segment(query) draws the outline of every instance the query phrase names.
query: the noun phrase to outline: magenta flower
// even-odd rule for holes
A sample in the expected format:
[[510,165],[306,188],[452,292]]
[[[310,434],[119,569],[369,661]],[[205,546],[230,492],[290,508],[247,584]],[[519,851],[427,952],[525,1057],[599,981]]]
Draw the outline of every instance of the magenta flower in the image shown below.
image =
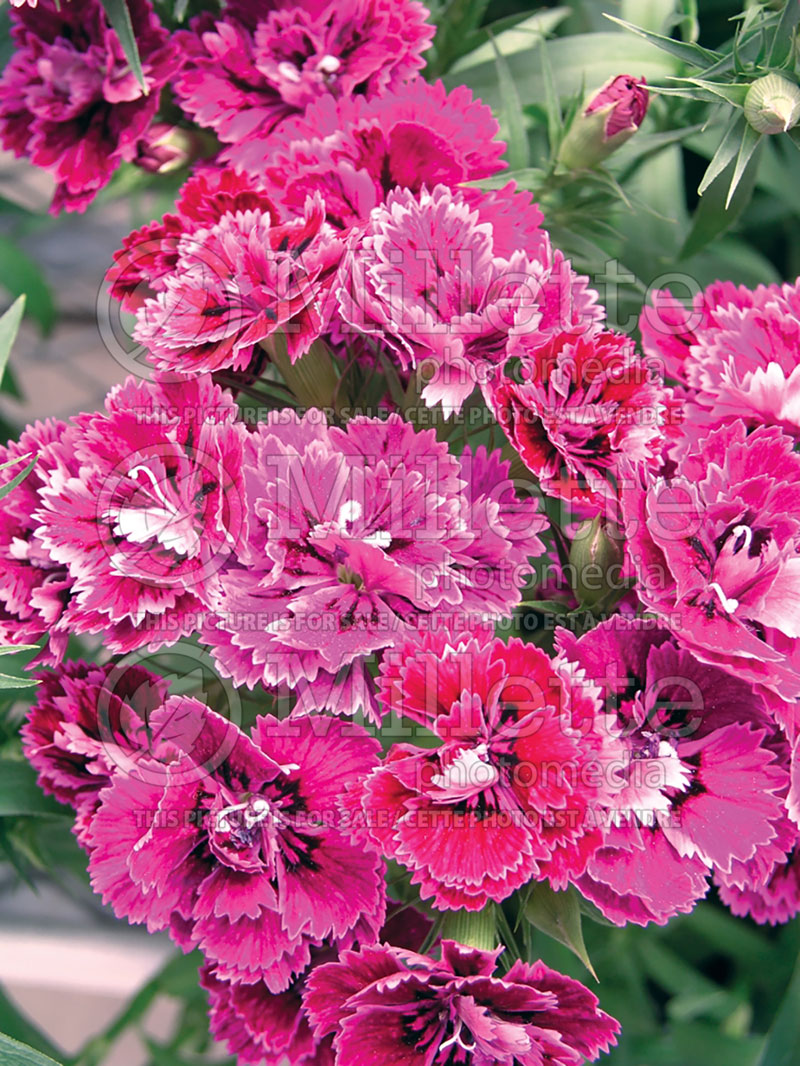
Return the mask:
[[259,209],[223,215],[217,224],[178,239],[174,271],[162,279],[163,290],[139,310],[134,337],[149,348],[151,357],[159,369],[185,373],[208,372],[227,367],[241,370],[249,364],[256,344],[279,331],[286,337],[289,354],[293,360],[304,354],[325,329],[331,309],[326,298],[343,250],[341,242],[326,236],[322,229],[324,218],[320,198],[308,200],[304,216],[286,224],[274,225],[270,214]]
[[644,308],[640,322],[645,350],[665,363],[669,371],[685,385],[687,397],[687,447],[694,446],[710,427],[720,426],[733,418],[741,418],[748,426],[777,425],[796,439],[800,439],[800,368],[797,364],[797,349],[800,342],[800,279],[793,284],[759,286],[753,291],[726,282],[716,282],[697,297],[691,309],[685,309],[666,291],[654,293],[653,306]]
[[684,455],[668,477],[632,476],[624,478],[622,500],[631,561],[639,580],[637,590],[646,607],[662,616],[698,658],[772,690],[786,700],[800,696],[800,456],[793,449],[793,440],[776,427],[760,427],[749,435],[745,424],[740,419],[710,432],[691,453]]
[[615,498],[619,463],[623,458],[655,468],[663,445],[663,428],[671,409],[671,394],[637,353],[629,337],[611,332],[594,332],[581,335],[560,333],[545,342],[528,345],[522,338],[522,362],[515,370],[515,379],[505,376],[492,383],[489,390],[492,410],[527,467],[537,476],[544,492],[578,504],[600,505]]
[[17,48],[0,78],[0,139],[4,147],[51,172],[57,183],[51,211],[83,211],[122,162],[135,160],[139,143],[157,112],[160,90],[179,67],[177,53],[147,0],[131,0],[128,6],[148,91],[144,91],[130,68],[116,33],[112,30],[99,0],[72,0],[58,5],[54,0],[42,0],[35,9],[20,7],[12,15],[12,34]]
[[596,997],[578,982],[546,967],[541,961],[531,965],[517,961],[502,978],[492,976],[500,950],[489,953],[444,940],[441,962],[385,945],[344,952],[339,961],[318,966],[310,975],[304,1001],[318,1037],[333,1034],[336,1066],[372,1066],[375,1062],[422,1066],[468,1063],[478,1066],[501,1064],[575,1066],[594,1060],[616,1042],[619,1023],[599,1009]]
[[[65,653],[70,630],[69,620],[73,581],[66,567],[49,554],[37,532],[38,523],[33,515],[40,503],[38,492],[58,463],[60,442],[75,432],[62,422],[49,420],[27,427],[18,440],[0,448],[0,464],[17,461],[4,475],[8,479],[21,472],[34,456],[38,457],[33,470],[2,502],[0,519],[0,645],[34,644],[46,635],[47,642],[41,656],[42,662],[59,662]],[[68,461],[70,473],[77,473],[77,462],[73,459]],[[64,454],[69,454],[72,446],[67,442]]]
[[256,181],[267,181],[286,209],[301,209],[308,195],[319,191],[324,198],[328,220],[343,227],[363,224],[372,208],[383,202],[396,185],[418,193],[424,185],[432,189],[437,183],[455,187],[463,182],[489,177],[503,168],[503,143],[496,139],[499,127],[489,108],[476,99],[465,85],[446,92],[441,82],[430,84],[420,77],[371,98],[323,96],[303,114],[286,123],[274,139],[248,138],[229,146],[223,154],[229,162],[248,171]]
[[129,234],[123,241],[123,248],[114,254],[114,265],[107,275],[111,293],[129,311],[137,312],[146,299],[166,290],[167,280],[177,270],[179,241],[218,225],[224,217],[246,212],[258,213],[276,223],[278,214],[273,202],[254,182],[230,168],[222,170],[207,166],[194,174],[183,186],[176,202],[174,214],[166,214],[161,221],[150,223]]
[[429,45],[435,28],[425,22],[428,11],[415,0],[343,0],[307,0],[299,4],[278,1],[266,9],[236,3],[219,22],[204,14],[192,22],[192,31],[176,35],[187,60],[174,86],[181,106],[199,125],[213,128],[222,143],[236,144],[246,140],[267,140],[285,119],[302,112],[320,96],[375,95],[400,84],[424,65],[420,55]]
[[339,720],[311,717],[281,721],[270,716],[256,719],[252,738],[196,700],[173,696],[150,718],[155,735],[185,752],[183,758],[166,766],[141,759],[127,775],[117,774],[101,795],[101,805],[89,828],[91,883],[120,917],[163,929],[179,914],[189,943],[200,947],[221,980],[264,981],[272,993],[283,991],[310,962],[311,948],[331,939],[347,941],[364,922],[377,936],[384,914],[383,870],[379,861],[352,843],[339,828],[336,800],[347,785],[373,768],[379,745],[364,730]]
[[232,556],[246,520],[241,491],[241,467],[250,441],[232,400],[205,377],[178,384],[160,380],[147,384],[130,379],[107,396],[105,412],[77,416],[61,449],[53,449],[63,464],[53,467],[39,491],[36,535],[53,560],[67,568],[73,585],[68,624],[74,632],[107,634],[106,645],[116,651],[168,644],[195,630],[219,583],[219,572]]
[[376,715],[366,661],[393,645],[427,617],[503,615],[519,602],[519,589],[530,569],[527,559],[543,550],[538,534],[546,523],[533,502],[516,499],[506,465],[477,452],[458,461],[430,431],[418,432],[394,414],[386,421],[357,417],[343,429],[329,428],[312,412],[302,420],[286,409],[259,426],[259,458],[244,469],[248,512],[255,517],[239,555],[240,566],[223,573],[218,617],[211,617],[204,633],[221,670],[238,684],[297,687],[306,707],[327,707],[342,713],[354,713],[359,705]]
[[142,754],[153,755],[146,726],[150,713],[164,702],[168,687],[164,679],[135,664],[122,668],[110,664],[99,666],[71,660],[53,671],[43,671],[37,675],[36,700],[31,707],[21,733],[24,753],[37,772],[39,787],[77,810],[76,833],[80,842],[85,843],[89,826],[99,804],[99,792],[109,784],[114,773],[131,767]]
[[545,339],[558,331],[589,328],[597,318],[596,294],[587,288],[586,279],[576,275],[558,251],[553,252],[541,230],[535,259],[518,250],[506,259],[495,251],[490,217],[497,200],[486,201],[489,218],[483,218],[474,200],[439,184],[430,192],[425,188],[417,195],[401,188],[390,194],[384,206],[373,211],[363,236],[355,235],[340,271],[339,302],[344,320],[360,332],[379,335],[395,350],[403,367],[421,366],[427,382],[421,396],[430,407],[440,402],[446,411],[459,411],[477,383],[483,386],[496,374],[521,337]]
[[665,633],[643,620],[616,616],[577,639],[565,630],[559,632],[559,643],[568,660],[576,663],[604,690],[608,711],[607,731],[623,745],[620,759],[608,765],[608,774],[617,788],[606,814],[597,811],[597,824],[605,824],[603,845],[589,860],[586,873],[577,879],[578,888],[615,923],[662,924],[678,913],[687,913],[707,891],[707,876],[712,868],[730,875],[734,864],[751,861],[759,849],[776,841],[785,815],[783,801],[789,778],[773,747],[782,742],[762,700],[747,683],[699,661]]
[[598,706],[596,691],[573,670],[556,668],[543,651],[514,639],[507,645],[485,633],[454,635],[440,632],[401,644],[382,662],[380,686],[384,709],[424,726],[439,742],[432,748],[399,742],[390,749],[385,760],[348,799],[348,810],[362,809],[361,823],[382,852],[410,869],[423,899],[431,899],[434,908],[480,910],[491,900],[501,901],[532,878],[550,880],[559,888],[581,873],[601,837],[587,826],[587,809],[603,797],[602,761],[606,756],[603,739],[593,728]]
[[643,122],[649,103],[649,94],[644,77],[638,78],[627,75],[619,75],[608,80],[591,98],[583,111],[588,116],[599,112],[604,118],[604,138],[609,141],[622,133],[635,131]]
[[759,924],[777,925],[788,922],[800,912],[800,846],[796,846],[773,865],[766,877],[751,881],[743,886],[725,882],[722,878],[717,877],[717,887],[722,900],[737,917],[749,917]]

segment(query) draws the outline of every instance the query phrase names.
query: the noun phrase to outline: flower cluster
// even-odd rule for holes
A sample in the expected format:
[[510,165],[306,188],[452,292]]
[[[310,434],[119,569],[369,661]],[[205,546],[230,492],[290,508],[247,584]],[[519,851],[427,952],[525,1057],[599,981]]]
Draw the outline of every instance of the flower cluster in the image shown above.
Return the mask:
[[[733,912],[776,923],[800,911],[800,483],[797,345],[800,330],[800,283],[747,290],[719,281],[688,310],[661,292],[641,317],[642,346],[609,326],[597,293],[553,242],[530,194],[498,179],[504,150],[492,112],[466,89],[425,82],[419,73],[433,30],[417,0],[233,0],[169,36],[145,0],[129,3],[145,77],[141,87],[98,0],[47,0],[12,13],[18,50],[2,78],[0,133],[5,144],[51,170],[59,181],[54,208],[83,209],[122,159],[149,167],[165,135],[158,93],[199,127],[213,157],[196,165],[171,211],[127,236],[107,280],[147,353],[149,380],[130,378],[108,394],[104,410],[31,426],[0,455],[9,469],[38,460],[0,516],[0,638],[10,645],[41,643],[38,693],[21,735],[44,790],[73,808],[93,887],[118,915],[201,951],[212,1033],[244,1063],[349,1066],[395,1061],[422,1066],[577,1066],[609,1049],[619,1028],[584,987],[518,950],[508,924],[541,891],[558,901],[580,895],[614,925],[661,923],[692,909],[714,883]],[[634,133],[648,109],[644,80],[620,74],[588,102],[575,121],[602,126],[603,152]],[[217,686],[201,700],[135,661],[187,638],[215,663]],[[214,702],[224,688],[249,690],[247,729]],[[66,659],[71,635],[97,647],[98,664]],[[564,623],[555,633],[527,624],[550,617]]]

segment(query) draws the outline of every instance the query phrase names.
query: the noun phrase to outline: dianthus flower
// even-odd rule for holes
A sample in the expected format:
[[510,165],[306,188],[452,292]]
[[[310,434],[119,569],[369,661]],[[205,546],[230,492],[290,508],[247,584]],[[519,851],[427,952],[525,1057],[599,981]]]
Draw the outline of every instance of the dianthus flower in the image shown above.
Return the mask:
[[62,448],[52,451],[61,461],[52,467],[39,491],[36,536],[52,559],[67,569],[73,585],[68,622],[76,633],[107,633],[107,646],[115,651],[168,644],[195,630],[218,582],[218,573],[232,556],[246,520],[241,489],[241,466],[249,441],[233,400],[204,377],[177,384],[161,380],[143,384],[131,378],[108,394],[105,412],[77,415]]
[[183,757],[166,765],[141,759],[125,774],[115,774],[88,829],[91,883],[121,918],[147,923],[151,930],[166,927],[178,914],[188,942],[201,948],[220,980],[264,981],[271,992],[282,992],[311,961],[311,949],[327,940],[346,940],[363,921],[377,934],[385,911],[382,866],[378,860],[353,844],[338,826],[336,801],[343,788],[373,767],[379,744],[354,724],[311,716],[281,721],[270,716],[257,718],[250,737],[195,699],[172,697],[150,719],[154,733],[183,752]]
[[267,423],[259,425],[257,459],[244,468],[250,528],[236,566],[223,573],[218,615],[210,617],[204,633],[221,670],[237,684],[299,687],[306,703],[353,714],[359,703],[373,714],[367,659],[394,645],[411,628],[450,614],[496,616],[508,613],[520,600],[520,588],[530,571],[528,557],[543,550],[538,535],[546,523],[533,501],[517,499],[505,465],[479,451],[456,459],[431,431],[418,432],[394,414],[385,421],[357,416],[343,429],[329,428],[312,412],[302,419],[289,409],[271,414]]
[[560,888],[581,873],[601,838],[587,824],[587,809],[604,799],[602,763],[607,756],[603,737],[593,729],[599,706],[594,687],[584,685],[578,671],[555,666],[542,650],[513,639],[508,645],[483,635],[436,633],[400,645],[382,662],[380,688],[384,709],[419,724],[436,737],[439,745],[432,748],[403,743],[393,745],[385,760],[347,800],[351,810],[360,802],[365,829],[382,852],[410,869],[424,899],[432,898],[434,907],[480,910],[491,900],[502,900],[532,878],[549,879]]
[[709,432],[692,451],[682,457],[667,478],[643,474],[624,478],[622,500],[630,559],[638,577],[637,592],[648,609],[658,613],[700,660],[719,666],[751,682],[761,684],[786,700],[800,696],[800,456],[793,449],[793,440],[777,427],[760,427],[751,433],[740,419]]
[[527,1066],[576,1066],[594,1060],[616,1042],[619,1024],[599,1008],[597,998],[578,982],[537,962],[532,965],[517,961],[502,978],[493,976],[500,950],[484,952],[449,940],[442,943],[441,962],[384,944],[343,953],[339,961],[318,966],[310,975],[304,1003],[318,1036],[333,1034],[336,1066],[372,1066],[375,1062],[402,1063],[406,1066],[491,1066],[495,1064]]
[[158,109],[159,91],[179,67],[178,54],[147,0],[131,0],[127,5],[142,64],[146,91],[139,83],[126,58],[116,32],[112,30],[100,0],[72,0],[60,4],[53,0],[42,0],[35,8],[19,7],[12,15],[12,34],[16,48],[0,79],[0,139],[4,147],[51,172],[57,183],[51,211],[83,211],[120,165],[135,160],[139,143]]
[[[458,411],[478,383],[484,388],[524,337],[527,344],[573,328],[577,333],[592,326],[600,314],[595,293],[587,287],[587,278],[576,275],[559,251],[553,251],[543,233],[533,258],[520,249],[507,258],[495,251],[492,221],[484,217],[474,199],[440,185],[416,194],[401,188],[390,194],[383,206],[374,210],[363,234],[355,234],[340,270],[339,302],[342,316],[351,327],[363,333],[380,335],[394,349],[403,367],[419,366],[426,383],[421,395],[429,407],[441,402],[444,411]],[[489,211],[496,207],[497,200],[488,201]]]
[[789,777],[773,749],[777,730],[761,698],[748,683],[701,662],[668,635],[642,620],[614,617],[579,638],[562,629],[558,642],[564,654],[605,690],[608,712],[607,730],[622,744],[622,757],[609,770],[619,786],[606,813],[598,811],[598,824],[605,823],[603,846],[591,857],[585,874],[577,879],[578,888],[615,923],[662,924],[675,915],[688,912],[707,891],[707,878],[712,868],[731,874],[733,864],[751,861],[759,848],[776,841],[784,815],[783,800]]
[[301,113],[323,94],[336,97],[377,94],[404,81],[422,67],[421,53],[429,46],[434,30],[426,21],[427,9],[415,0],[303,0],[302,4],[279,0],[259,10],[255,5],[235,4],[217,21],[205,13],[193,21],[191,30],[175,35],[187,60],[174,86],[181,108],[200,125],[212,128],[223,143],[237,144],[246,140],[266,141],[289,117]]

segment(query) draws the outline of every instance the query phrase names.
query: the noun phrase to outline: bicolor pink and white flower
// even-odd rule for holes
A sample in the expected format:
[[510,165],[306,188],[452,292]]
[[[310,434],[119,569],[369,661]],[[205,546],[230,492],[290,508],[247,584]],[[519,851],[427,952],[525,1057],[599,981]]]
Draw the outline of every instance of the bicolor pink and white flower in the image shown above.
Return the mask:
[[385,204],[373,211],[363,234],[355,234],[340,271],[338,295],[342,317],[354,330],[381,336],[396,353],[403,367],[419,367],[424,384],[421,396],[430,407],[440,403],[446,412],[459,411],[476,386],[486,387],[524,336],[525,343],[544,342],[559,331],[591,329],[601,313],[586,278],[575,274],[569,264],[541,233],[534,257],[519,249],[507,258],[495,250],[491,213],[497,209],[497,198],[488,198],[482,215],[480,200],[441,185],[415,193],[399,188],[388,196]]
[[794,441],[777,426],[760,427],[752,432],[738,419],[710,432],[688,453],[682,456],[666,478],[640,472],[625,478],[621,495],[630,560],[639,580],[637,591],[646,608],[660,614],[698,658],[767,688],[788,701],[800,695],[800,455],[794,449]]
[[169,644],[196,630],[218,584],[220,570],[231,560],[246,523],[240,471],[250,442],[234,401],[206,377],[176,383],[161,379],[146,384],[131,378],[108,394],[105,412],[77,415],[62,445],[53,452],[56,459],[38,493],[36,536],[52,559],[68,571],[72,590],[69,620],[73,632],[106,634],[106,645],[115,651]]
[[183,930],[183,943],[199,946],[221,980],[264,981],[271,992],[283,992],[311,960],[311,949],[327,941],[352,941],[357,926],[367,924],[376,936],[385,916],[383,870],[379,860],[351,842],[341,829],[336,800],[347,785],[372,769],[379,745],[364,730],[336,719],[305,718],[280,721],[270,716],[257,718],[251,737],[195,699],[172,697],[150,718],[155,735],[184,752],[182,758],[167,765],[140,760],[126,775],[118,774],[101,794],[101,804],[88,829],[92,885],[122,918],[146,923],[151,930],[171,926]]
[[249,3],[232,3],[219,21],[204,13],[193,21],[191,30],[175,35],[186,60],[174,87],[181,106],[199,125],[212,128],[223,143],[237,144],[247,140],[267,141],[284,121],[301,112],[321,96],[346,97],[357,95],[372,96],[403,82],[423,67],[422,53],[430,44],[434,28],[426,22],[427,10],[415,0],[303,0],[299,3],[277,0],[265,9]]
[[775,749],[785,745],[762,700],[751,685],[697,659],[662,630],[643,620],[616,616],[579,638],[561,629],[558,642],[563,654],[604,691],[608,716],[606,730],[622,744],[621,758],[608,769],[617,786],[611,803],[596,812],[597,824],[604,825],[603,842],[576,883],[613,923],[662,924],[678,913],[687,913],[707,891],[710,871],[731,875],[735,865],[752,861],[760,849],[770,847],[779,858],[788,773]]
[[342,429],[329,427],[311,412],[302,419],[289,409],[273,413],[257,430],[258,457],[245,467],[246,507],[251,517],[248,536],[239,553],[239,564],[221,575],[222,594],[204,632],[221,670],[237,684],[296,687],[306,707],[322,707],[353,714],[359,706],[376,715],[366,664],[427,618],[435,620],[451,615],[500,616],[520,601],[520,588],[530,571],[528,557],[539,554],[545,520],[532,500],[517,499],[506,466],[480,451],[457,460],[431,431],[417,432],[396,414],[385,420],[355,417]]
[[520,1066],[577,1066],[596,1059],[616,1042],[619,1023],[599,1009],[597,998],[581,984],[537,962],[532,965],[517,961],[502,978],[493,974],[501,951],[482,951],[447,940],[442,943],[441,961],[383,944],[343,953],[339,961],[318,966],[311,974],[303,1000],[318,1037],[332,1035],[336,1066],[369,1066],[376,1062],[421,1066],[516,1064]]
[[349,809],[361,807],[363,827],[381,852],[410,869],[423,899],[431,899],[434,908],[480,910],[491,900],[501,901],[532,878],[549,880],[558,888],[583,872],[601,837],[586,825],[588,808],[604,799],[603,763],[611,753],[593,722],[599,710],[597,690],[584,683],[578,671],[554,665],[542,650],[514,639],[507,645],[486,633],[430,634],[401,644],[382,662],[380,688],[384,710],[422,726],[437,739],[434,748],[399,742],[390,749],[384,762],[347,799]]
[[122,162],[134,162],[140,141],[157,112],[160,90],[179,68],[178,54],[148,0],[129,0],[128,11],[142,64],[145,88],[139,83],[126,58],[118,36],[111,27],[100,0],[71,0],[65,3],[43,0],[34,7],[17,7],[12,16],[12,34],[16,48],[0,79],[0,140],[5,148],[49,171],[57,182],[51,212],[84,210]]

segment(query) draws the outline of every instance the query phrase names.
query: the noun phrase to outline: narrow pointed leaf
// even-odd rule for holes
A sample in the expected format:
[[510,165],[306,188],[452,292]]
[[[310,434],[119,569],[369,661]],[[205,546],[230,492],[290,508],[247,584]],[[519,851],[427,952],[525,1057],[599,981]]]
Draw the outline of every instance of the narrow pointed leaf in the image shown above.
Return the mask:
[[124,0],[102,0],[103,6],[109,21],[119,39],[126,58],[145,95],[149,92],[144,76],[129,10]]
[[26,299],[24,294],[19,296],[0,318],[0,381],[5,372],[10,354],[23,317]]
[[527,900],[524,905],[524,917],[535,927],[569,948],[583,963],[597,981],[597,977],[588,955],[584,941],[581,925],[581,911],[579,894],[573,887],[561,892],[555,892],[546,881],[532,884]]
[[762,1053],[756,1062],[756,1066],[796,1066],[798,1048],[800,1048],[800,962],[798,962],[795,972],[777,1016],[770,1030]]
[[5,1035],[0,1034],[0,1061],[5,1066],[58,1066],[55,1060]]
[[713,52],[698,45],[690,42],[682,42],[642,28],[605,12],[605,17],[616,24],[633,33],[648,40],[662,50],[690,65],[704,67],[709,63],[715,63],[722,58],[719,53]]
[[525,120],[520,99],[515,82],[512,76],[506,59],[497,44],[493,36],[489,38],[494,49],[500,91],[503,102],[504,115],[508,129],[508,152],[509,164],[512,169],[522,169],[527,167],[530,161],[529,147]]
[[800,22],[800,4],[795,0],[786,0],[779,22],[773,37],[766,65],[773,69],[782,65],[791,53],[794,36],[797,27]]
[[38,460],[38,454],[36,454],[21,472],[16,475],[12,480],[0,487],[0,501],[11,493],[32,471]]
[[709,165],[698,188],[698,193],[701,197],[705,191],[731,163],[736,157],[742,141],[746,120],[740,115],[732,120]]
[[764,136],[748,124],[745,129],[725,203],[725,209],[728,210],[737,188],[754,153]]
[[752,153],[738,181],[734,194],[726,207],[727,197],[736,162],[731,162],[707,188],[696,209],[691,229],[679,254],[679,259],[687,259],[699,252],[730,228],[750,201],[755,186],[759,159],[764,143],[762,139]]

